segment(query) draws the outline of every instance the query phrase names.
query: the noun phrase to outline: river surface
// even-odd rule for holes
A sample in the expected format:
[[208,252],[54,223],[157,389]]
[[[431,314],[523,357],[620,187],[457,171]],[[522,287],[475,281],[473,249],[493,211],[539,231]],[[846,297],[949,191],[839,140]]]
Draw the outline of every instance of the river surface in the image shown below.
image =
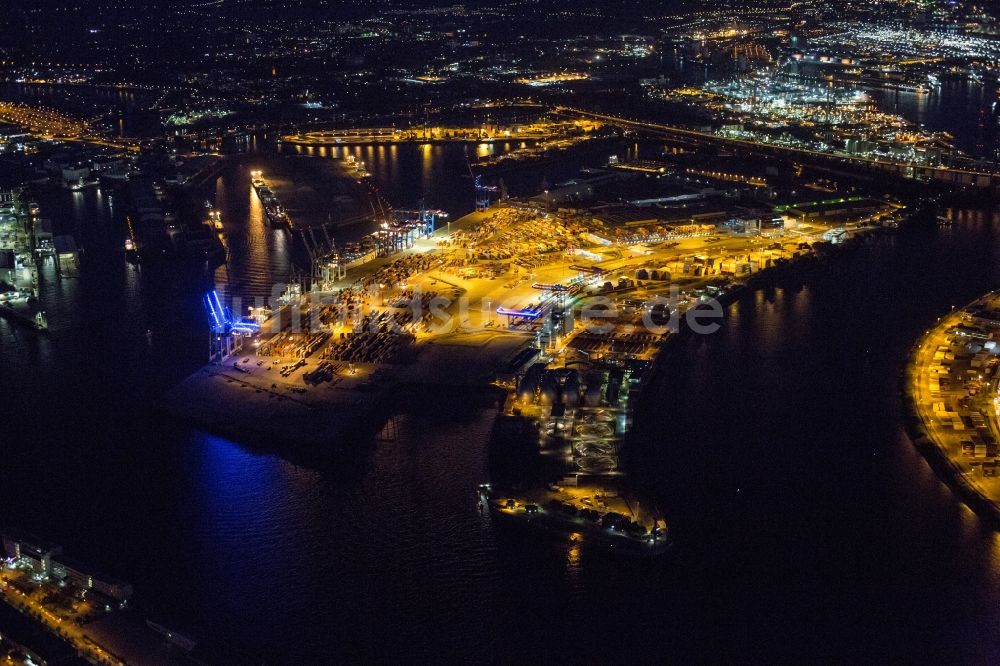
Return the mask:
[[953,135],[955,146],[972,157],[994,160],[1000,159],[1000,124],[998,120],[998,98],[994,91],[995,86],[971,81],[946,79],[931,93],[921,93],[901,90],[869,89],[868,93],[884,111],[901,115],[924,128],[935,132],[948,132]]
[[[1000,286],[1000,217],[995,211],[961,210],[955,227],[889,232],[734,302],[719,334],[686,340],[669,351],[660,382],[648,389],[648,408],[637,415],[637,437],[630,458],[637,480],[648,483],[677,535],[674,551],[654,561],[621,560],[587,548],[501,530],[477,511],[473,490],[487,478],[487,440],[495,413],[454,394],[431,395],[400,411],[395,441],[381,441],[361,462],[317,469],[254,451],[163,419],[152,407],[159,392],[202,364],[207,346],[200,294],[223,277],[202,267],[137,269],[123,262],[123,201],[107,190],[40,195],[41,211],[85,247],[80,278],[60,280],[46,267],[41,298],[53,330],[41,337],[0,320],[0,489],[0,524],[19,526],[63,544],[69,553],[135,584],[140,604],[234,655],[262,656],[272,663],[321,663],[346,659],[616,660],[653,651],[666,660],[772,659],[996,662],[1000,646],[1000,537],[984,529],[936,478],[901,433],[898,381],[910,344],[942,312]],[[294,246],[254,214],[244,166],[222,175],[213,194],[227,224],[233,290],[254,297],[285,276]],[[408,169],[386,185],[403,207],[447,189],[455,199],[427,202],[459,214],[471,206],[460,154],[451,152],[447,167],[427,161],[432,180]],[[544,167],[524,179],[559,181],[563,167]],[[423,166],[425,158],[414,145],[406,159]],[[375,176],[393,169],[372,159]],[[451,179],[451,187],[414,185]]]

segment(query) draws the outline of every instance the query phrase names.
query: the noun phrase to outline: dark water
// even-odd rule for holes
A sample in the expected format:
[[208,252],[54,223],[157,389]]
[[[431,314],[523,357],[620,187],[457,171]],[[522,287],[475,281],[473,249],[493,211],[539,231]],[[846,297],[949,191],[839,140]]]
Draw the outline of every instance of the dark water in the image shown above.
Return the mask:
[[998,102],[993,86],[969,81],[946,80],[932,93],[923,93],[876,89],[867,91],[883,110],[901,115],[927,129],[934,131],[945,131],[954,135],[956,147],[974,157],[995,160],[1000,159],[1000,130]]
[[[258,198],[252,194],[250,173],[259,168],[267,174],[275,159],[282,159],[282,175],[293,180],[303,160],[338,160],[350,155],[364,162],[375,183],[380,197],[395,209],[415,209],[424,206],[445,211],[453,221],[475,209],[476,196],[470,165],[479,156],[503,153],[523,145],[513,142],[475,145],[442,144],[300,148],[282,145],[279,156],[261,153],[248,156],[242,162],[227,167],[205,195],[221,212],[224,223],[228,262],[213,272],[214,284],[225,293],[247,299],[272,296],[273,284],[286,282],[293,267],[301,271],[310,264],[304,248],[297,236],[270,227]],[[578,175],[581,166],[604,166],[612,153],[628,159],[641,155],[648,158],[658,157],[665,148],[657,143],[640,144],[614,139],[602,139],[569,152],[562,157],[529,164],[514,170],[487,171],[483,182],[500,188],[501,180],[511,196],[529,196],[538,192],[545,183],[555,186]],[[341,227],[333,215],[331,231],[338,244],[353,241],[375,230],[370,221],[353,222]]]
[[[282,154],[303,155],[324,159],[342,159],[350,155],[364,162],[368,171],[379,184],[381,194],[394,206],[402,209],[419,207],[422,201],[427,207],[443,209],[456,218],[475,209],[475,191],[472,174],[476,159],[506,153],[525,146],[524,142],[498,141],[474,145],[442,144],[409,144],[378,146],[306,147],[282,146]],[[517,169],[495,169],[483,173],[483,183],[500,187],[501,180],[511,196],[531,196],[545,189],[544,184],[552,186],[579,175],[580,166],[604,166],[609,155],[616,154],[625,160],[634,157],[638,150],[633,144],[618,140],[597,140],[572,149],[564,157],[535,163],[527,162]],[[648,158],[658,157],[663,147],[648,145],[644,154]]]
[[108,86],[86,85],[60,85],[21,83],[0,83],[0,99],[11,100],[31,105],[52,107],[82,118],[92,118],[98,114],[110,129],[113,136],[146,137],[158,135],[161,131],[160,112],[149,110],[162,93],[152,90],[124,89]]
[[250,299],[270,296],[274,284],[287,282],[292,265],[308,266],[303,247],[288,232],[270,227],[261,200],[253,194],[250,182],[250,172],[260,165],[251,162],[226,169],[206,195],[220,212],[225,228],[224,239],[227,261],[213,271],[213,282],[222,294]]
[[[280,663],[316,663],[348,659],[619,660],[630,657],[770,660],[775,658],[986,662],[1000,655],[1000,540],[951,497],[901,435],[897,383],[907,350],[919,333],[946,309],[1000,286],[1000,216],[964,210],[952,229],[905,230],[835,257],[731,306],[722,332],[675,347],[637,422],[639,435],[632,458],[636,478],[649,484],[678,535],[675,551],[652,562],[620,560],[576,546],[501,531],[477,511],[472,492],[487,477],[486,444],[494,413],[453,394],[429,395],[401,410],[398,439],[380,443],[361,462],[321,469],[305,467],[182,427],[158,416],[152,406],[158,391],[201,364],[206,342],[200,294],[221,275],[201,269],[130,269],[122,259],[123,214],[105,191],[40,196],[42,210],[86,248],[80,278],[58,281],[47,269],[41,296],[53,328],[45,338],[0,323],[0,434],[0,524],[15,524],[64,544],[69,552],[134,583],[143,603],[209,642]],[[288,269],[288,239],[262,225],[241,172],[223,174],[213,195],[227,222],[235,290],[253,296]],[[408,196],[427,195],[414,185]]]
[[749,655],[791,652],[803,658],[827,657],[984,663],[1000,655],[1000,635],[997,630],[1000,539],[955,501],[912,448],[900,428],[899,374],[913,341],[939,314],[1000,284],[1000,213],[962,212],[961,223],[951,230],[913,230],[883,238],[747,297],[729,308],[726,327],[716,336],[688,341],[671,352],[662,384],[640,426],[648,459],[640,455],[651,484],[663,493],[692,553],[676,554],[704,565],[704,598],[682,585],[692,608],[703,609],[715,597]]

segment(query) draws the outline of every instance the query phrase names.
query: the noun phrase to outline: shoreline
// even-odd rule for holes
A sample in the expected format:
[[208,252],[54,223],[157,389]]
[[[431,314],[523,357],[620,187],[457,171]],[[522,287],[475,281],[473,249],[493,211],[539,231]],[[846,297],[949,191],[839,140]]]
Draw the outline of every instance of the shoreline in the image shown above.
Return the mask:
[[[945,485],[979,518],[987,523],[992,529],[1000,531],[1000,503],[990,498],[981,490],[965,479],[967,475],[958,462],[947,451],[940,437],[932,433],[927,421],[926,410],[921,408],[919,399],[915,394],[914,387],[918,386],[920,377],[929,371],[919,361],[919,356],[924,347],[945,330],[961,320],[962,314],[971,307],[982,302],[996,292],[990,292],[946,314],[915,341],[910,350],[906,366],[900,377],[903,408],[903,429],[914,448],[925,460],[939,480]],[[993,381],[997,377],[994,371]]]
[[48,333],[47,327],[40,326],[35,318],[27,313],[18,310],[5,304],[0,304],[0,316],[13,324],[28,328],[38,333]]
[[[631,483],[632,471],[625,466],[612,477],[584,475],[568,488],[547,481],[493,487],[490,483],[480,488],[480,499],[502,523],[551,534],[575,544],[595,543],[613,550],[615,544],[627,544],[629,553],[651,557],[661,555],[670,549],[675,541],[674,528],[662,515],[654,500],[652,514],[648,508],[644,517],[632,511],[629,501],[625,501],[625,509],[608,504],[596,513],[591,509],[590,497],[632,497],[648,507],[657,494],[641,482]],[[872,237],[873,232],[886,230],[873,228],[860,230],[841,244],[820,246],[822,250],[811,249],[802,255],[753,274],[738,284],[727,288],[715,297],[723,309],[786,276],[823,262],[825,258],[852,250]],[[637,424],[652,407],[651,388],[663,380],[664,361],[679,342],[695,333],[682,316],[677,330],[664,337],[657,347],[637,387],[632,389],[626,420],[632,424],[620,434],[618,455],[620,459],[625,450],[636,445]],[[624,530],[621,526],[605,527],[605,518],[615,519],[623,514],[647,531],[643,534]],[[526,417],[501,414],[499,418],[520,419],[537,425],[540,421]],[[523,427],[518,437],[525,440],[535,429]],[[588,493],[580,503],[579,493]]]
[[[224,362],[206,364],[164,392],[155,405],[160,412],[209,433],[269,451],[299,453],[321,458],[343,455],[355,446],[363,451],[392,414],[393,402],[407,389],[455,388],[464,391],[492,393],[497,371],[531,343],[532,337],[528,332],[485,327],[481,325],[435,337],[418,336],[411,349],[416,353],[406,360],[350,363],[335,360],[331,380],[315,383],[303,382],[303,375],[316,370],[326,360],[315,355],[301,361],[301,371],[278,377],[277,367],[292,357],[257,356],[251,347],[232,355]],[[815,245],[746,276],[716,297],[723,307],[790,270],[798,270],[804,262],[821,260],[826,253],[851,247],[880,228],[859,228],[840,245]],[[675,338],[684,338],[690,331],[683,320],[678,330],[667,334],[650,357],[635,407],[628,407],[633,415],[644,406],[643,389],[660,378],[663,360]],[[439,229],[417,252],[425,252],[452,232],[477,224],[484,214],[474,212]],[[352,275],[343,285],[354,284],[388,262],[378,259]],[[430,279],[449,285],[449,281],[432,270]],[[483,288],[496,289],[499,284],[486,282]],[[408,256],[397,252],[388,261]],[[699,280],[696,284],[711,284],[713,280]],[[623,441],[632,437],[629,428]],[[469,283],[462,289],[478,288]]]
[[[335,385],[309,388],[310,393],[303,395],[294,391],[300,384],[270,382],[235,369],[245,354],[236,354],[224,363],[205,365],[166,391],[156,404],[157,411],[209,434],[218,435],[255,449],[300,455],[315,460],[334,459],[368,449],[409,393],[460,391],[466,395],[491,396],[499,390],[485,378],[496,366],[523,347],[530,340],[510,335],[496,342],[487,339],[481,346],[425,343],[411,362],[395,364],[358,364],[358,377],[340,377]],[[439,373],[434,371],[442,363],[441,354],[460,356],[464,372]],[[324,361],[312,358],[302,369],[303,373],[312,370]]]

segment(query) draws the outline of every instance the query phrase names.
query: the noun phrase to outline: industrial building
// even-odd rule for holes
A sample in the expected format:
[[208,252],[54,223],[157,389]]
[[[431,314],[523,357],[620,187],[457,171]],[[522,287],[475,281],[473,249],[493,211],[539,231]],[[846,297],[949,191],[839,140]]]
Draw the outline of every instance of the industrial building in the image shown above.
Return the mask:
[[99,572],[64,555],[59,545],[13,531],[5,531],[1,538],[5,557],[16,563],[28,564],[36,574],[51,580],[64,582],[86,591],[93,591],[114,602],[120,607],[125,605],[134,592],[131,584]]

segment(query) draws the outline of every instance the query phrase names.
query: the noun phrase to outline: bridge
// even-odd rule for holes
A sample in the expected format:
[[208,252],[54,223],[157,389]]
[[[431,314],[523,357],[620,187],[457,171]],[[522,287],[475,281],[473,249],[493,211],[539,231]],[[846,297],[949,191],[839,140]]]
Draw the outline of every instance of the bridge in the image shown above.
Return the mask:
[[1000,171],[965,168],[926,166],[780,145],[722,136],[713,133],[637,119],[632,119],[559,105],[552,110],[556,114],[589,119],[626,129],[667,138],[705,145],[722,145],[763,155],[789,158],[814,163],[858,166],[866,169],[887,172],[908,179],[1000,193]]
[[46,138],[55,138],[67,141],[79,141],[117,149],[125,149],[138,150],[138,144],[134,139],[113,139],[91,132],[91,124],[99,118],[79,119],[52,109],[11,102],[0,101],[0,122],[18,126],[33,134]]

